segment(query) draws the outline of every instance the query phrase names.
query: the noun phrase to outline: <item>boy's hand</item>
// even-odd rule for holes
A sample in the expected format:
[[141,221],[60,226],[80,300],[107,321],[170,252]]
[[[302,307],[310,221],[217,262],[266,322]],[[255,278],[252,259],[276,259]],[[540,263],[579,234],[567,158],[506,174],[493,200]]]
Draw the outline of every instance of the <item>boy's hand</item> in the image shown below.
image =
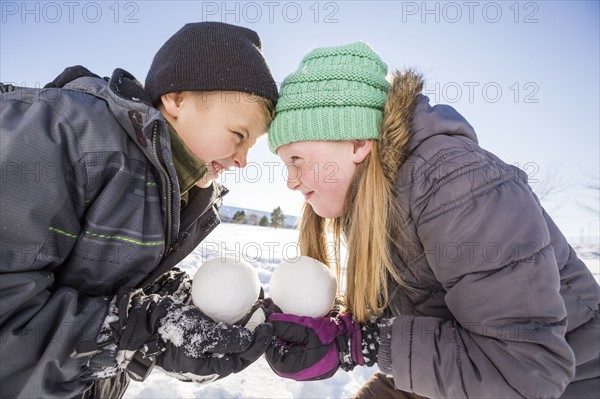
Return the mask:
[[[202,382],[210,382],[241,371],[256,360],[264,353],[272,338],[271,324],[261,323],[252,331],[241,326],[215,322],[193,305],[186,305],[169,296],[149,295],[136,291],[120,297],[119,308],[121,328],[118,346],[120,350],[133,355],[127,369],[131,377],[137,380],[142,380],[148,375],[153,363],[181,380]],[[127,315],[124,321],[122,315],[124,311]]]
[[156,294],[160,296],[172,296],[180,301],[184,303],[191,303],[191,294],[192,280],[187,272],[185,272],[176,267],[175,267],[162,275],[151,285],[143,289],[144,294],[147,295]]

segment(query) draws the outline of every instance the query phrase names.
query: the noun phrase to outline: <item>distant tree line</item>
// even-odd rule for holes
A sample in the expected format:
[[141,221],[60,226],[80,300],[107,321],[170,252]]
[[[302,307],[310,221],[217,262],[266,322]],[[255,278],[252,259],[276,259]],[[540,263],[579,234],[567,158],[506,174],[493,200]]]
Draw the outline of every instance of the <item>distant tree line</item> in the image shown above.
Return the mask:
[[271,211],[271,216],[270,221],[267,216],[263,216],[259,219],[257,215],[254,214],[246,215],[246,211],[242,210],[235,212],[231,220],[233,223],[242,224],[257,225],[265,227],[269,226],[277,228],[281,228],[285,226],[285,215],[279,206]]

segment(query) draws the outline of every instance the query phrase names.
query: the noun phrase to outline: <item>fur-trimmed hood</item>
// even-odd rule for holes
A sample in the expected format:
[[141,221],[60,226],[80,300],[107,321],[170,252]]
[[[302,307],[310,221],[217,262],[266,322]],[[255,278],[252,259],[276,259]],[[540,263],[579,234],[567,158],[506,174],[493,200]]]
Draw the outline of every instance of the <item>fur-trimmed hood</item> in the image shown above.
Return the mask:
[[383,115],[381,139],[381,157],[386,175],[389,179],[394,179],[399,167],[414,150],[426,140],[437,135],[464,136],[478,144],[478,139],[472,126],[452,107],[444,104],[431,106],[428,97],[422,94],[424,81],[421,75],[412,70],[393,73],[388,96]]

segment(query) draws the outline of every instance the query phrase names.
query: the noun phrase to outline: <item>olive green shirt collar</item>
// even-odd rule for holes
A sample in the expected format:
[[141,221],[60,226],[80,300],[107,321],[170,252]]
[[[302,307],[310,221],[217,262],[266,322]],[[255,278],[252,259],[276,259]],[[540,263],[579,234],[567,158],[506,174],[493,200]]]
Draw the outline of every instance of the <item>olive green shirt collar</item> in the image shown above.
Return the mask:
[[172,125],[167,122],[169,130],[172,155],[175,169],[180,188],[180,193],[183,201],[187,203],[187,193],[196,183],[204,177],[208,170],[204,163],[199,160],[191,151],[180,137]]

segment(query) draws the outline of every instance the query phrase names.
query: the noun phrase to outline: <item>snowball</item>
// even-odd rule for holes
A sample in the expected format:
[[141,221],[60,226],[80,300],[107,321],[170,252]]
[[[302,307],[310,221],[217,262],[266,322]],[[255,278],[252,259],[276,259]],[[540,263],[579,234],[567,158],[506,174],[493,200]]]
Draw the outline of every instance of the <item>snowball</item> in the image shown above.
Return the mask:
[[337,288],[336,278],[333,272],[324,264],[310,257],[303,256],[296,258],[282,261],[275,269],[271,276],[269,294],[274,303],[285,313],[303,316],[318,317],[324,316],[333,306]]
[[232,324],[242,319],[256,302],[260,293],[260,282],[256,269],[243,260],[236,260],[230,257],[219,257],[206,262],[199,268],[194,277],[192,285],[192,299],[194,304],[204,313],[216,321]]

